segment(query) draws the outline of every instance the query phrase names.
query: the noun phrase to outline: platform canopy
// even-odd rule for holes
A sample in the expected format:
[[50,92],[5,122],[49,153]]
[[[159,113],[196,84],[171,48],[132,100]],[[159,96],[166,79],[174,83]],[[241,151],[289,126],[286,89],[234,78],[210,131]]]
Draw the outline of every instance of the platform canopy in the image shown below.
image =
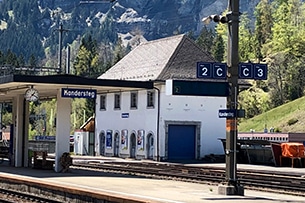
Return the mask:
[[117,92],[133,90],[138,89],[153,89],[153,82],[149,81],[128,81],[118,80],[96,79],[88,78],[72,75],[65,74],[61,75],[45,75],[41,76],[37,75],[19,75],[13,74],[13,75],[0,76],[0,102],[8,102],[12,100],[14,96],[24,94],[27,89],[32,87],[38,90],[40,100],[47,99],[55,98],[60,88],[88,89],[96,90],[97,94],[111,92]]

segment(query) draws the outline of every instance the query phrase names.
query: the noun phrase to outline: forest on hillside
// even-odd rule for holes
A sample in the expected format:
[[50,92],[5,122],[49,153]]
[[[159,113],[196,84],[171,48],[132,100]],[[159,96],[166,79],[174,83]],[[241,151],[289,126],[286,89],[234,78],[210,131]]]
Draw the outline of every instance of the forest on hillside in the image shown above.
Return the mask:
[[[245,13],[240,16],[239,33],[239,56],[240,62],[264,63],[268,64],[268,79],[265,81],[248,81],[253,85],[248,89],[239,93],[239,107],[246,110],[246,118],[250,118],[254,116],[293,100],[304,96],[305,56],[302,54],[305,53],[305,4],[299,0],[276,0],[272,1],[266,0],[261,0],[254,10],[255,18],[254,29],[251,25],[251,18]],[[227,37],[228,30],[226,24],[216,24],[216,33],[205,28],[196,41],[207,51],[211,50],[211,53],[217,61],[226,62],[226,55],[228,35]],[[225,15],[226,11],[222,14]]]
[[[246,13],[241,14],[239,29],[239,57],[241,62],[268,63],[268,79],[264,81],[249,81],[253,86],[239,93],[239,108],[246,109],[246,117],[250,118],[287,102],[304,96],[305,71],[304,66],[305,58],[303,54],[305,50],[305,4],[299,0],[261,0],[255,8],[254,27],[252,18]],[[72,74],[95,78],[104,72],[123,57],[131,50],[131,45],[124,46],[114,29],[111,19],[107,19],[98,33],[91,30],[71,41],[65,41],[75,50],[71,55]],[[21,53],[14,53],[9,47],[0,47],[0,64],[15,66],[37,66],[56,67],[58,52],[56,48],[58,37],[54,37],[52,42],[48,41],[31,46],[24,46],[27,42],[36,40],[33,33],[35,29],[34,19],[43,19],[47,14],[38,10],[34,5],[36,1],[30,0],[25,6],[23,1],[12,1],[7,5],[17,14],[12,18],[3,15],[13,15],[1,10],[0,17],[9,19],[16,22],[27,30],[28,36],[17,36],[21,39],[18,43],[11,41],[11,46],[27,47],[26,56]],[[191,30],[187,33],[202,49],[212,54],[215,59],[220,62],[226,62],[228,34],[227,24],[220,24],[210,27],[203,27],[199,36],[195,36]],[[82,122],[94,114],[92,101],[75,103],[73,108],[83,108],[88,110],[84,113],[73,114],[74,127],[78,129]],[[40,104],[34,104],[32,113],[46,112],[48,120],[52,120],[51,108],[39,109]],[[19,33],[9,33],[2,30],[0,36],[1,40],[10,40]],[[30,7],[33,11],[30,16],[26,13]],[[66,58],[63,48],[63,62]],[[64,39],[74,33],[64,35]],[[52,134],[48,131],[42,133]],[[221,15],[226,15],[226,11]]]

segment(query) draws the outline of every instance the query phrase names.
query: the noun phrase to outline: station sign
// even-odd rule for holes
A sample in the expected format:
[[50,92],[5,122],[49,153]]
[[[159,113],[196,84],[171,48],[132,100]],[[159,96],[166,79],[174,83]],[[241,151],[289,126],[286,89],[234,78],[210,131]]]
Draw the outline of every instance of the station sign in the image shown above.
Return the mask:
[[34,137],[35,139],[35,141],[39,141],[52,140],[52,141],[56,140],[56,137],[54,136],[44,136],[38,135]]
[[220,109],[218,113],[219,118],[245,118],[245,110],[243,109],[235,109],[237,110],[231,109]]
[[222,63],[214,63],[213,66],[213,78],[216,79],[226,79],[227,77],[227,65]]
[[210,96],[221,97],[225,97],[229,95],[229,83],[227,82],[221,82],[201,81],[195,81],[175,80],[166,80],[166,95],[173,95],[200,96]]
[[227,75],[227,65],[223,63],[204,62],[197,62],[197,78],[214,79],[226,79]]
[[[227,77],[227,66],[225,63],[203,62],[197,62],[197,78],[208,79],[224,79],[224,81]],[[247,79],[262,80],[266,80],[267,78],[267,64],[249,63],[240,63],[238,67],[239,79]]]
[[256,80],[267,80],[267,64],[253,64],[254,78]]
[[219,118],[236,118],[237,114],[237,111],[233,109],[219,109],[219,113],[218,114]]
[[254,76],[253,72],[253,68],[252,64],[248,63],[241,63],[238,68],[239,68],[238,72],[239,74],[239,78],[242,79],[252,79]]
[[122,113],[121,116],[121,118],[129,118],[129,113]]
[[262,80],[266,80],[267,78],[267,64],[249,63],[240,63],[238,69],[239,67],[238,73],[239,71],[239,78],[242,79],[249,79]]
[[96,98],[97,91],[92,89],[78,89],[66,88],[62,88],[61,93],[61,97],[77,98],[81,98],[94,99]]

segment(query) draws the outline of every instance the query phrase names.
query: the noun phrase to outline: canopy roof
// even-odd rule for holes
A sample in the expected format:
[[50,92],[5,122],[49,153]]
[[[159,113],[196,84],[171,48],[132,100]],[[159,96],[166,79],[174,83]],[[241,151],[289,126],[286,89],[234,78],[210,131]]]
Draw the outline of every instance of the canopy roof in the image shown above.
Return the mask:
[[24,94],[28,88],[32,87],[38,90],[39,92],[40,99],[55,98],[60,88],[88,89],[95,89],[99,95],[99,93],[113,92],[126,91],[137,89],[153,89],[153,82],[149,81],[126,81],[120,80],[98,79],[94,79],[81,77],[73,75],[63,74],[65,75],[49,75],[45,76],[29,75],[19,75],[13,74],[0,77],[0,102],[6,102],[11,100],[17,95]]

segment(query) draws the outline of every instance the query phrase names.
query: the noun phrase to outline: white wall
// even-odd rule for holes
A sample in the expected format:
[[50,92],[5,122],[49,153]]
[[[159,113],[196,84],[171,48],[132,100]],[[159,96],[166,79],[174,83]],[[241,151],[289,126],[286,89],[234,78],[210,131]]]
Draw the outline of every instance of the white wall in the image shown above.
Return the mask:
[[[151,109],[146,109],[146,98],[147,91],[138,91],[138,109],[130,109],[130,92],[121,92],[121,110],[114,110],[114,93],[107,94],[106,110],[100,110],[100,94],[97,98],[96,115],[96,140],[99,141],[98,136],[102,130],[106,131],[111,129],[113,132],[112,138],[114,139],[115,131],[119,131],[120,136],[123,129],[128,129],[128,145],[130,141],[130,136],[133,131],[137,135],[137,130],[145,130],[145,139],[148,132],[156,133],[157,108]],[[122,150],[120,146],[120,153],[127,154],[129,153],[129,149],[127,150]],[[122,113],[129,113],[129,118],[122,118]],[[106,149],[106,153],[112,153],[114,149]],[[139,154],[145,155],[145,152],[139,150]]]
[[[226,131],[225,126],[226,120],[218,118],[218,110],[226,108],[226,98],[222,97],[205,97],[183,96],[169,96],[165,95],[165,86],[157,88],[161,89],[160,122],[159,126],[160,142],[160,155],[161,157],[165,155],[165,121],[188,121],[201,122],[200,142],[200,157],[213,153],[216,154],[223,154],[223,149],[221,141],[217,138],[225,138]],[[154,134],[154,143],[157,144],[157,107],[158,95],[156,90],[155,93],[155,109],[149,109],[146,107],[147,101],[147,90],[138,91],[138,108],[135,110],[130,109],[130,92],[121,92],[121,110],[114,110],[114,93],[107,94],[106,111],[100,109],[100,94],[97,98],[96,115],[96,140],[99,141],[98,136],[102,130],[113,130],[113,138],[116,131],[119,131],[121,136],[121,130],[126,129],[128,130],[128,143],[130,140],[130,134],[135,131],[142,129],[145,130],[145,140],[147,134],[150,132]],[[129,118],[122,118],[122,113],[129,113]],[[120,146],[120,153],[127,154],[129,153],[129,149],[123,152]],[[106,149],[106,153],[112,153],[114,149]],[[157,155],[157,147],[155,146],[154,154]],[[146,152],[139,152],[146,156]]]
[[[165,132],[164,121],[188,121],[201,122],[201,126],[200,139],[201,142],[200,157],[213,153],[214,154],[224,154],[222,143],[218,138],[225,138],[226,132],[226,120],[223,118],[218,118],[218,110],[226,108],[226,97],[208,97],[186,96],[175,96],[165,95],[165,90],[164,85],[161,91],[161,113],[160,134],[164,136]],[[162,148],[163,150],[165,146],[163,144]]]

